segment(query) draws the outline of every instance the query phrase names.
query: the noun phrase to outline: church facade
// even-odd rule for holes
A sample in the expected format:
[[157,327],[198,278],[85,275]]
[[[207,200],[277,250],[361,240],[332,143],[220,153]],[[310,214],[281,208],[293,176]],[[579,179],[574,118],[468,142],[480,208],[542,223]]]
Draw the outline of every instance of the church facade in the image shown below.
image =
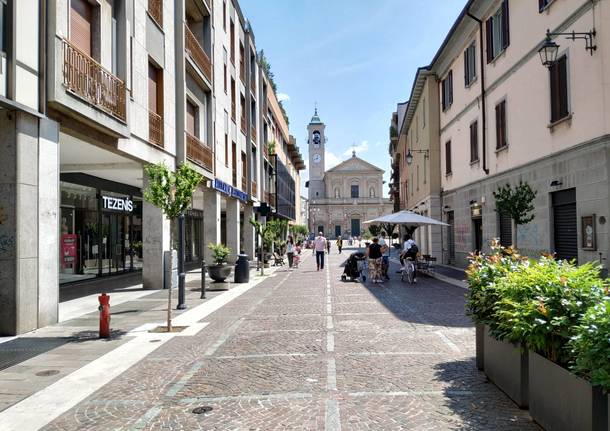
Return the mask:
[[309,170],[308,195],[309,205],[309,231],[316,233],[322,231],[327,238],[336,238],[340,236],[344,238],[361,236],[365,230],[364,221],[392,212],[392,205],[389,199],[383,197],[383,177],[384,171],[360,158],[353,152],[351,157],[329,170],[325,170],[325,149],[327,141],[325,134],[325,125],[320,119],[316,111],[308,126]]

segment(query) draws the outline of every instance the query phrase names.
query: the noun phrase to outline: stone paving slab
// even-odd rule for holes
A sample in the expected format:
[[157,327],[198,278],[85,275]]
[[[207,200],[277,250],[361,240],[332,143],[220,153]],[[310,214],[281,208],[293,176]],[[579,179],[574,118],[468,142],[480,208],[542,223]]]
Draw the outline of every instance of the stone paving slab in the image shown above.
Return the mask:
[[[474,328],[464,313],[464,297],[461,288],[423,277],[416,287],[408,287],[397,279],[380,285],[340,282],[344,256],[330,254],[325,271],[312,271],[315,261],[306,253],[298,270],[280,269],[274,275],[202,320],[207,325],[193,335],[173,338],[116,378],[58,417],[44,428],[48,430],[97,430],[118,429],[151,430],[532,430],[538,429],[525,411],[520,410],[476,369],[474,362]],[[212,407],[206,414],[195,414],[193,410],[201,406]]]

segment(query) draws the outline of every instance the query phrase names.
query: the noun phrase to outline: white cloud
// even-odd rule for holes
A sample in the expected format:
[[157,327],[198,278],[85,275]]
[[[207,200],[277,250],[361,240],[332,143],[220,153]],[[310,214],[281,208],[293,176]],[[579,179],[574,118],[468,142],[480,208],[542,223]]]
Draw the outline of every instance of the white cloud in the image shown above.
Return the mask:
[[337,165],[343,161],[340,157],[337,156],[333,153],[327,150],[325,152],[325,169],[329,169]]
[[290,100],[290,96],[288,94],[284,93],[277,93],[277,99],[279,102],[288,101]]
[[359,145],[352,147],[351,147],[343,153],[343,156],[350,156],[352,155],[352,151],[356,151],[356,154],[362,153],[368,151],[369,147],[368,145],[368,141],[361,141],[363,142]]

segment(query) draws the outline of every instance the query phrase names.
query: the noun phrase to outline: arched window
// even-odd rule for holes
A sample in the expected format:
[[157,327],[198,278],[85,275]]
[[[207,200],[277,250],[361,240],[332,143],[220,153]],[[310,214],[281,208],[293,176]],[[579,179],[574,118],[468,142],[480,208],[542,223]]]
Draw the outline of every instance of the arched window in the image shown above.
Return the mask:
[[373,198],[375,197],[375,191],[374,187],[370,187],[369,194],[370,197]]

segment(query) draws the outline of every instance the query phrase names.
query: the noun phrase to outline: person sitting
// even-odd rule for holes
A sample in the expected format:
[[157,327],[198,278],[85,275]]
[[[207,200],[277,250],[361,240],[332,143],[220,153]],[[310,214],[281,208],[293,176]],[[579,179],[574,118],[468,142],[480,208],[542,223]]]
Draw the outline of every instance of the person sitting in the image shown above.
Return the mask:
[[413,278],[413,282],[416,283],[417,281],[417,265],[416,263],[419,250],[416,243],[410,235],[404,235],[404,241],[403,250],[400,257],[400,261],[402,266],[401,271],[406,270],[405,260],[409,259],[413,261],[413,271],[414,269]]

